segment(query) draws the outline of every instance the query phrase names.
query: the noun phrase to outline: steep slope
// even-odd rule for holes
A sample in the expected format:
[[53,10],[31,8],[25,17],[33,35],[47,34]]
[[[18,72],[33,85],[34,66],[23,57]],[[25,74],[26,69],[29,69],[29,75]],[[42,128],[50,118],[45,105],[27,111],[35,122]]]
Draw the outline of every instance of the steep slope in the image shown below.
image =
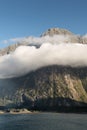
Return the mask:
[[[18,78],[7,79],[3,79],[2,84],[2,92],[0,92],[1,105],[5,105],[9,107],[12,106],[17,106],[28,107],[29,109],[48,110],[53,109],[58,110],[59,107],[70,107],[68,108],[75,107],[82,107],[87,106],[87,80],[86,82],[87,76],[87,68],[75,68],[60,66],[49,66],[40,69],[36,71],[32,72],[25,76]],[[3,84],[5,82],[9,83],[9,85],[10,86],[5,86],[5,83],[3,87]],[[13,83],[12,87],[10,84]],[[85,86],[84,83],[84,79],[85,81]],[[0,86],[1,88],[1,84]],[[5,93],[5,97],[4,95]]]

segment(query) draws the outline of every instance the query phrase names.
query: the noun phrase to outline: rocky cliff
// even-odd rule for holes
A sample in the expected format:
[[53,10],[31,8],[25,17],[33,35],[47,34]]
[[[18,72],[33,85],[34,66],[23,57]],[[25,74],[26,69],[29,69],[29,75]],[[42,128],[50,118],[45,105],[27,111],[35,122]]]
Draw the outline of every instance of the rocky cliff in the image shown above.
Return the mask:
[[[60,107],[66,107],[70,108],[75,107],[87,107],[87,68],[76,68],[61,66],[47,66],[49,67],[45,67],[30,73],[27,75],[17,78],[7,79],[3,79],[2,84],[2,92],[1,90],[0,95],[1,105],[3,105],[9,107],[15,107],[13,106],[22,107],[26,107],[30,109],[39,110],[59,110]],[[4,84],[4,88],[3,86]]]

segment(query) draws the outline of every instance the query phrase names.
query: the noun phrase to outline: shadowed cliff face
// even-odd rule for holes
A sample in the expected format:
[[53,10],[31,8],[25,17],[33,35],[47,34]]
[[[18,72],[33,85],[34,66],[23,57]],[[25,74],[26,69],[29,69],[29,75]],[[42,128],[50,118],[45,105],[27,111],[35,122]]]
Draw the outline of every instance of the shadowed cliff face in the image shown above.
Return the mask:
[[[42,107],[46,108],[47,105],[48,109],[51,105],[51,107],[57,106],[85,106],[83,105],[87,103],[87,68],[74,68],[62,66],[47,66],[49,67],[45,67],[33,72],[29,73],[29,74],[19,78],[5,79],[3,79],[2,83],[3,87],[3,91],[0,92],[1,100],[1,105],[3,104],[9,106],[13,105],[20,106],[25,106],[30,108],[34,107],[35,110],[35,106],[39,109],[38,103],[39,104],[41,108],[41,103],[42,105]],[[3,83],[5,82],[9,82],[9,86],[8,87],[4,84]],[[11,87],[10,83],[13,84]],[[1,93],[4,92],[3,94]],[[47,103],[48,102],[50,103]]]
[[83,73],[86,73],[83,71],[86,71],[86,67],[85,69],[79,68],[78,69],[69,67],[57,66],[51,66],[49,67],[45,67],[34,72],[30,74],[30,75],[26,81],[24,85],[24,86],[27,91],[27,87],[25,86],[31,86],[29,87],[31,92],[30,91],[31,96],[30,96],[32,100],[32,96],[33,97],[33,101],[36,97],[43,98],[48,98],[46,97],[55,98],[60,97],[73,99],[74,100],[83,102],[87,102],[87,96],[86,89],[87,91],[86,84],[84,88],[83,83],[84,85],[83,80],[84,78]]

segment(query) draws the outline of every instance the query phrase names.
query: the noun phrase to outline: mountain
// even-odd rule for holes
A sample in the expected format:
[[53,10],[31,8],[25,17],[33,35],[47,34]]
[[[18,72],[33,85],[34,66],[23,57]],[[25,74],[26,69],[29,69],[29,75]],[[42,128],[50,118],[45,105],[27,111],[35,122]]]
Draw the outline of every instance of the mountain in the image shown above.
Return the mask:
[[25,107],[29,109],[40,110],[59,110],[59,108],[62,108],[62,111],[67,109],[64,108],[70,108],[69,110],[73,107],[87,107],[87,68],[76,68],[61,66],[49,66],[37,70],[26,75],[21,77],[16,78],[4,79],[0,80],[1,91],[0,92],[0,100],[1,106],[12,107]]
[[66,42],[77,43],[81,43],[85,44],[83,43],[87,44],[87,37],[85,36],[76,35],[70,31],[69,31],[65,29],[56,28],[53,28],[49,29],[40,36],[42,37],[49,36],[53,37],[51,36],[58,35],[69,36],[70,39]]
[[17,43],[12,45],[11,45],[7,47],[0,50],[0,56],[2,56],[6,54],[9,54],[15,51],[16,48],[22,45],[26,45],[26,43]]
[[49,29],[41,35],[42,37],[47,35],[51,36],[56,35],[72,35],[70,36],[75,35],[73,33],[65,29],[55,28],[51,28]]
[[[46,66],[33,71],[28,73],[25,75],[18,77],[9,78],[5,79],[0,79],[0,90],[1,88],[0,95],[0,108],[14,108],[12,107],[19,108],[27,108],[31,110],[36,110],[51,111],[70,112],[87,112],[87,67],[73,67],[61,65],[49,65],[51,66]],[[53,36],[54,35],[70,35],[70,37],[75,38],[77,39],[75,43],[80,39],[79,36],[76,36],[72,33],[66,30],[60,29],[49,29],[49,30],[42,34],[41,37],[45,37],[47,35]],[[13,52],[16,48],[17,47],[21,45],[29,45],[29,43],[27,44],[22,43],[20,44],[12,45],[11,48],[9,47],[8,46],[7,51],[5,47],[5,51],[2,55],[6,54],[9,48],[9,52],[10,54],[12,50]],[[75,39],[71,40],[74,41],[75,41]],[[13,49],[12,47],[13,45]]]

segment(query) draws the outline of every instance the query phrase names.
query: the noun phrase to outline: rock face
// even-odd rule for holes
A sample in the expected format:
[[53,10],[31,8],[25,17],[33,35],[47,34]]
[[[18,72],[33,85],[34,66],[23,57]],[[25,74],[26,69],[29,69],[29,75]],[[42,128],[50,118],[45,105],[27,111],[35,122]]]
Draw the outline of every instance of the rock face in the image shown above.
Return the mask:
[[47,35],[51,36],[56,35],[75,35],[73,33],[67,30],[63,29],[55,28],[50,28],[52,29],[48,29],[46,32],[41,35],[42,37]]
[[69,36],[70,40],[69,38],[69,41],[66,42],[76,43],[80,43],[87,44],[87,36],[82,36],[76,35],[73,33],[65,29],[56,28],[52,28],[50,29],[49,29],[41,35],[41,37],[48,36],[46,35],[53,37],[51,36],[58,35]]
[[26,43],[18,43],[11,45],[5,48],[0,50],[0,56],[2,56],[6,54],[8,54],[12,52],[14,52],[17,47],[22,45],[26,45]]
[[75,35],[73,33],[67,30],[58,28],[52,28],[50,29],[49,29],[41,35],[42,37],[47,35],[51,36],[56,35]]
[[[2,92],[1,91],[0,94],[0,99],[2,100],[1,105],[4,105],[8,107],[16,106],[19,107],[23,107],[36,110],[59,110],[60,107],[66,108],[65,107],[71,108],[74,107],[87,107],[87,68],[75,68],[60,66],[47,66],[49,67],[42,68],[34,72],[32,72],[25,76],[17,78],[7,79],[8,80],[4,79],[2,82]],[[9,83],[9,86],[5,86],[5,84],[3,89],[3,83],[5,82]],[[13,83],[13,84],[11,87],[10,84]],[[1,93],[5,93],[5,95]]]

